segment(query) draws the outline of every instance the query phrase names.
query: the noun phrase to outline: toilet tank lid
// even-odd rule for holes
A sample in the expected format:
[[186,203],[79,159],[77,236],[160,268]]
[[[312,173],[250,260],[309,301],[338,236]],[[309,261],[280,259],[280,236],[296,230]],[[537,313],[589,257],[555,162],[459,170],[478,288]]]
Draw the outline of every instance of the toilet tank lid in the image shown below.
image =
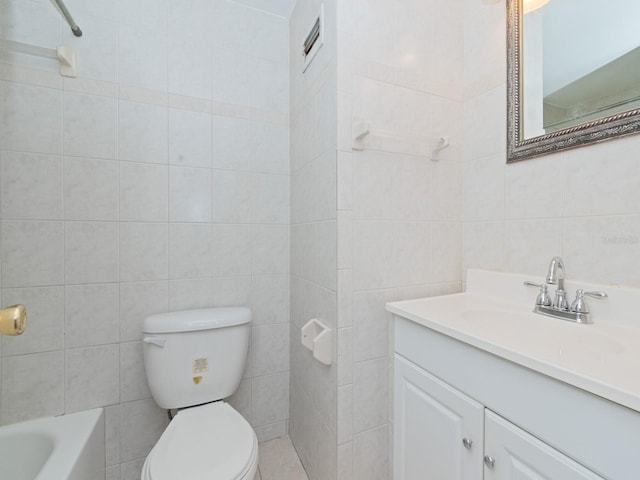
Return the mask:
[[224,307],[222,308],[213,308],[178,311],[160,314],[152,315],[146,318],[143,323],[143,333],[172,333],[207,330],[246,324],[251,321],[251,312],[249,308],[243,307]]

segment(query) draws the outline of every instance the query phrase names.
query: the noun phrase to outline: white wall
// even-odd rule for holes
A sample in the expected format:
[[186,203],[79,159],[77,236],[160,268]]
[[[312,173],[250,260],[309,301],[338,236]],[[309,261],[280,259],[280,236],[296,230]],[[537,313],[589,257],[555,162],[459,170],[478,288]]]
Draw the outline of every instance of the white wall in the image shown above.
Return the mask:
[[[331,366],[324,365],[313,359],[311,352],[302,346],[300,339],[300,329],[309,319],[318,318],[334,330],[334,344],[337,321],[336,266],[337,244],[336,221],[336,118],[337,114],[336,61],[336,7],[338,1],[298,0],[290,21],[291,135],[291,379],[290,436],[311,480],[330,480],[336,478],[337,436],[336,420],[337,416],[336,389],[337,368],[335,354]],[[303,75],[302,44],[319,13],[320,3],[324,3],[325,27],[325,43]]]
[[226,305],[250,305],[253,310],[252,347],[245,378],[231,402],[252,422],[261,441],[287,432],[289,368],[289,301],[288,20],[224,1],[154,0],[131,2],[110,0],[68,1],[68,5],[85,34],[76,40],[48,0],[3,0],[0,33],[1,37],[51,48],[65,41],[78,49],[79,78],[60,78],[55,62],[18,55],[4,55],[0,64],[0,167],[2,304],[26,303],[30,324],[24,336],[1,339],[0,423],[8,423],[102,406],[106,407],[108,479],[138,479],[142,461],[166,425],[166,413],[155,406],[145,383],[141,349],[141,322],[146,315],[169,310]]
[[[340,1],[338,15],[338,264],[338,444],[338,479],[370,480],[391,478],[392,400],[388,387],[393,380],[391,321],[384,309],[385,302],[461,290],[462,186],[462,90],[463,58],[462,3],[447,1],[396,0]],[[359,120],[368,122],[372,131],[362,152],[352,151],[352,123]],[[451,146],[440,152],[438,161],[429,160],[428,145],[441,134],[449,137]]]
[[640,137],[632,136],[508,165],[506,161],[505,11],[504,1],[494,5],[468,0],[465,9],[464,191],[464,269],[474,267],[513,272],[524,272],[541,279],[553,255],[561,255],[565,261],[568,277],[596,283],[640,286],[639,262],[640,254],[640,194],[637,187],[638,166],[637,152],[640,147]]

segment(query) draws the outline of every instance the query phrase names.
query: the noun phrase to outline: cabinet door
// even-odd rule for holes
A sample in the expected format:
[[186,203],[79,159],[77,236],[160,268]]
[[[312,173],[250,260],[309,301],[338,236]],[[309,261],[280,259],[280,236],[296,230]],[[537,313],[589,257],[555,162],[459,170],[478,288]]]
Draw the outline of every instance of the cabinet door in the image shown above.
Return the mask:
[[[485,458],[485,480],[602,480],[604,479],[553,448],[490,411],[486,409],[485,426],[485,453],[490,459]],[[491,465],[491,459],[496,462]]]
[[396,354],[395,361],[394,449],[394,480],[481,480],[483,472],[483,433],[484,407],[400,356]]

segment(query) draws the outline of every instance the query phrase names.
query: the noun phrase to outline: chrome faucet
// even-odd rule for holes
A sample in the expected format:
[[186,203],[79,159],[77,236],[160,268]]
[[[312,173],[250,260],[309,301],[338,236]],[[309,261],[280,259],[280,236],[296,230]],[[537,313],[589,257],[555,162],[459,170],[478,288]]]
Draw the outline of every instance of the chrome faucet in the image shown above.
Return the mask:
[[[578,323],[584,323],[588,324],[593,323],[590,317],[590,312],[583,296],[588,296],[600,299],[607,298],[607,293],[598,291],[586,292],[581,289],[577,290],[575,300],[569,306],[566,293],[564,289],[564,281],[566,273],[563,260],[559,256],[555,256],[551,260],[546,278],[546,283],[540,284],[528,281],[523,283],[527,286],[534,286],[540,288],[540,292],[536,300],[534,312],[548,316]],[[548,289],[547,285],[558,285],[552,302],[548,293]]]
[[557,285],[553,305],[553,309],[567,311],[569,310],[569,306],[564,288],[565,270],[564,262],[559,256],[555,256],[551,260],[547,274],[546,283],[550,285]]

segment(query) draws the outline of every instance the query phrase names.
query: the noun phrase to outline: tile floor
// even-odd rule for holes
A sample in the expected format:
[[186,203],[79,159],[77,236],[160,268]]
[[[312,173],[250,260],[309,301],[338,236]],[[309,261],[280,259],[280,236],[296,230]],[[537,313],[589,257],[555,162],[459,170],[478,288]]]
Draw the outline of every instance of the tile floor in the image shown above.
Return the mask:
[[259,445],[259,466],[258,471],[254,480],[309,480],[288,435],[265,442]]

